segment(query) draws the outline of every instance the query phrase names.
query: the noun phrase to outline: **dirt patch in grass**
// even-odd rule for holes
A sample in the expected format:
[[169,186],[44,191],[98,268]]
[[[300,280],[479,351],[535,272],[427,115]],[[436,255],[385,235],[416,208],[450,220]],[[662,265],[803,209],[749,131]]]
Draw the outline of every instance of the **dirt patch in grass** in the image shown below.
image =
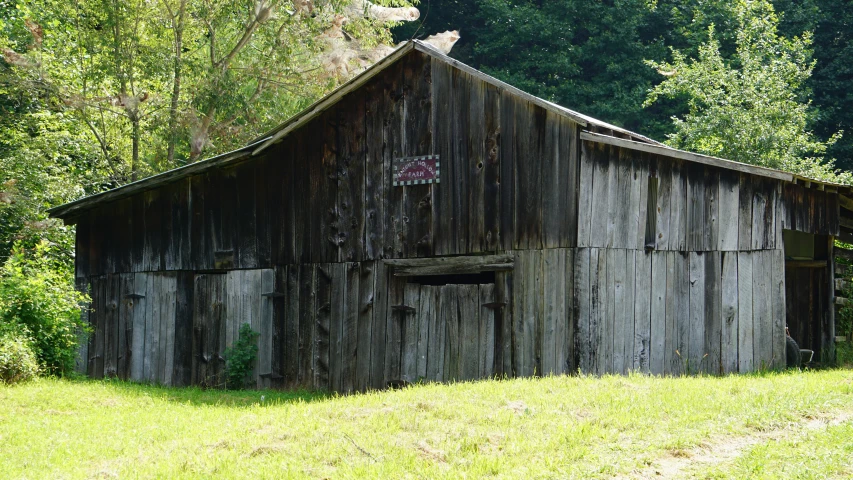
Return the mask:
[[723,436],[715,437],[693,448],[669,450],[667,455],[654,460],[645,468],[637,470],[626,476],[620,477],[625,479],[670,478],[686,478],[692,470],[698,467],[705,467],[724,464],[734,461],[752,447],[759,444],[785,440],[799,434],[842,424],[853,419],[853,411],[841,411],[830,415],[808,416],[800,422],[781,428],[770,429],[741,436]]

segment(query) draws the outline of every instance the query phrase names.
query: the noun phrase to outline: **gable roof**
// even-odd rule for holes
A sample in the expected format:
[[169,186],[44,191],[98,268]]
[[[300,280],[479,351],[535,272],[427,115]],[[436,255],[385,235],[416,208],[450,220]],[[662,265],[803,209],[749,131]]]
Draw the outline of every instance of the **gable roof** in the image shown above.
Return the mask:
[[[585,136],[587,140],[599,141],[627,148],[642,149],[654,147],[648,150],[659,154],[792,182],[795,177],[790,173],[677,150],[642,135],[596,119],[534,96],[456,60],[417,39],[399,45],[393,52],[283,123],[251,141],[247,145],[236,150],[142,179],[116,188],[55,207],[47,210],[51,217],[69,219],[84,211],[101,204],[113,201],[162,186],[185,177],[246,159],[259,154],[339,102],[344,96],[366,84],[369,80],[412,51],[416,50],[448,64],[500,89],[511,93],[547,110],[569,118],[583,127],[595,127],[617,133],[624,138],[598,134],[593,137]],[[808,179],[816,183],[829,183]]]

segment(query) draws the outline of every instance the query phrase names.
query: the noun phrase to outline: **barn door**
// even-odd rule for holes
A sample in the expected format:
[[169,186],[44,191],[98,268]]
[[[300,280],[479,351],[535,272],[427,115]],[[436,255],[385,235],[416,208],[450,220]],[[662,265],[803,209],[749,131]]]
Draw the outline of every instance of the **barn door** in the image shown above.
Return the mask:
[[258,350],[253,371],[256,387],[268,387],[272,366],[272,344],[274,272],[270,269],[236,270],[221,274],[196,274],[194,285],[193,356],[193,383],[208,386],[224,386],[225,351],[235,343],[239,336],[239,329],[244,324],[249,324],[252,329],[259,334],[257,342]]
[[423,285],[409,282],[405,287],[405,316],[402,326],[403,349],[401,374],[404,381],[412,382],[420,380],[441,381],[470,380],[491,377],[494,373],[495,337],[495,284],[469,284]]

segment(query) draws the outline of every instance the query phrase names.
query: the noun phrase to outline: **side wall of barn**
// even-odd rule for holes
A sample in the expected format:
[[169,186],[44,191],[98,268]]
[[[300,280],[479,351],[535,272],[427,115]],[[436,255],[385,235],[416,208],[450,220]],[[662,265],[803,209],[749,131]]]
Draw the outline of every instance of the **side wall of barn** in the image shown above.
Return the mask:
[[784,259],[782,233],[782,181],[583,140],[580,168],[578,247],[575,275],[580,370],[599,373],[631,369],[660,373],[704,372],[718,374],[784,366]]

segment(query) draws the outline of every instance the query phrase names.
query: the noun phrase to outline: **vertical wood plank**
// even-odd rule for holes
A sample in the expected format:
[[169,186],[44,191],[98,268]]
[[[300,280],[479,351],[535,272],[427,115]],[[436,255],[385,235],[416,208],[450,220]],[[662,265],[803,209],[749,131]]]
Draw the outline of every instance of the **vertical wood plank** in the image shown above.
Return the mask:
[[[419,312],[407,310],[399,313],[402,319],[402,354],[401,379],[407,382],[414,382],[417,378],[418,355],[419,321]],[[404,288],[404,304],[415,309],[420,304],[421,286],[415,283],[407,283]]]
[[670,232],[668,245],[670,250],[680,251],[684,251],[688,249],[687,236],[687,232],[688,228],[687,219],[688,198],[687,193],[687,170],[683,161],[671,161],[672,167],[671,173],[672,177],[670,203],[670,215],[669,228]]
[[501,155],[500,168],[500,182],[503,186],[500,190],[500,245],[503,250],[512,250],[515,237],[515,230],[514,226],[516,202],[514,186],[517,154],[514,144],[516,133],[517,102],[513,94],[502,90],[500,109],[500,151]]
[[301,322],[299,309],[301,304],[300,271],[301,265],[291,265],[284,268],[285,281],[284,302],[283,336],[281,340],[282,370],[283,384],[290,389],[298,386],[299,374],[299,353]]
[[341,333],[343,348],[343,356],[341,373],[342,381],[342,389],[345,393],[354,391],[357,365],[358,324],[360,303],[359,298],[360,270],[358,263],[349,263],[344,265],[346,288],[343,327]]
[[331,390],[331,352],[332,348],[331,341],[332,319],[332,295],[335,264],[321,264],[316,266],[317,292],[315,306],[316,330],[315,355],[314,363],[315,367],[314,388],[322,390]]
[[371,338],[371,385],[373,389],[380,389],[386,386],[388,380],[385,376],[386,368],[386,333],[389,308],[388,297],[388,284],[389,272],[384,262],[375,261],[374,283],[373,322]]
[[375,304],[375,284],[376,262],[361,262],[359,274],[358,305],[358,321],[357,332],[358,342],[356,350],[357,360],[355,390],[364,391],[370,388],[372,384],[371,375],[371,350],[373,343],[373,332]]
[[346,318],[347,280],[347,265],[343,263],[330,264],[331,277],[331,307],[330,330],[330,359],[329,364],[330,390],[342,393],[344,389],[344,381],[343,377],[345,358],[343,330]]
[[454,104],[454,97],[455,91],[452,79],[451,67],[447,63],[435,61],[431,63],[432,95],[431,103],[432,143],[432,152],[439,155],[441,164],[441,183],[432,185],[431,190],[432,212],[432,242],[435,254],[444,255],[451,253],[455,250],[455,239],[451,228],[453,220],[452,214],[454,206],[452,185],[455,179],[451,174],[451,166],[456,161],[454,156],[455,152],[453,140],[454,130],[453,122],[449,120],[455,115]]
[[[785,368],[786,364],[786,360],[785,349],[786,345],[785,322],[786,313],[785,282],[785,269],[784,250],[778,249],[769,254],[772,256],[772,270],[769,277],[771,292],[772,316],[772,368],[781,370]],[[831,276],[829,284],[834,285],[833,279]],[[833,269],[829,268],[830,275],[832,275]],[[833,307],[829,307],[831,312]]]
[[158,271],[163,269],[161,263],[161,218],[159,198],[160,194],[160,190],[148,190],[142,194],[144,201],[144,226],[143,269],[147,271]]
[[591,245],[591,234],[593,214],[593,202],[595,189],[593,184],[594,180],[595,163],[593,157],[596,144],[588,141],[582,141],[580,147],[578,192],[577,207],[577,247],[587,247]]
[[721,375],[721,352],[722,330],[721,318],[722,304],[722,287],[721,256],[718,250],[704,253],[705,267],[705,290],[704,353],[705,357],[702,367],[703,372],[715,375]]
[[722,252],[722,262],[721,289],[722,293],[721,318],[721,369],[724,374],[734,373],[738,372],[738,349],[739,307],[738,252]]
[[438,287],[432,286],[422,286],[420,293],[420,301],[417,312],[418,324],[416,380],[424,379],[435,380],[429,377],[429,367],[430,353],[433,349],[434,340],[431,336],[437,328],[438,314],[436,310],[436,305],[438,293]]
[[192,381],[192,366],[193,360],[192,356],[193,330],[193,308],[194,302],[193,298],[194,290],[193,273],[188,271],[176,272],[175,323],[174,348],[173,386],[189,386]]
[[583,373],[592,373],[591,364],[591,358],[592,350],[590,344],[590,320],[592,304],[592,297],[590,277],[591,255],[591,249],[585,248],[579,248],[575,256],[574,273],[574,283],[573,308],[575,312],[577,328],[575,339],[575,353],[578,369]]
[[542,201],[542,239],[543,247],[550,248],[565,246],[569,235],[569,195],[574,192],[569,171],[571,167],[568,156],[569,149],[562,143],[568,143],[570,135],[561,133],[561,116],[548,110],[545,119],[545,135],[543,149],[541,181]]
[[656,169],[657,163],[649,153],[634,152],[632,156],[632,177],[630,178],[632,186],[631,200],[636,199],[638,209],[631,206],[629,221],[630,225],[629,232],[630,236],[628,248],[634,248],[642,252],[646,245],[646,232],[649,227],[651,232],[656,231],[656,212],[652,211],[654,216],[649,217],[649,195],[652,195],[654,201],[657,194],[656,190],[650,190],[649,185],[651,178],[656,178]]
[[495,316],[496,325],[495,330],[495,370],[496,374],[506,377],[514,375],[513,367],[512,334],[514,303],[514,276],[512,272],[496,272],[495,295],[496,301],[505,304],[497,310]]
[[[403,187],[392,187],[391,176],[386,172],[391,172],[393,159],[401,157],[402,147],[402,132],[403,118],[402,63],[398,62],[388,67],[386,75],[382,75],[384,92],[382,105],[383,127],[383,150],[382,159],[385,175],[383,180],[386,191],[384,198],[385,221],[384,244],[384,258],[399,258],[403,253],[403,243],[404,237],[402,213]],[[433,152],[440,155],[442,162],[449,160],[445,158],[445,150],[439,151],[439,139],[443,139],[449,145],[449,136],[439,135],[435,124],[433,128],[434,136]],[[443,69],[441,73],[446,73],[445,77],[438,75],[440,80],[436,83],[436,72],[440,66],[432,71],[434,89],[444,90],[441,84],[441,78],[447,78],[445,85],[449,85],[449,70]],[[432,99],[432,108],[437,108],[436,98]],[[433,62],[434,67],[441,62]],[[432,201],[435,205],[435,195]],[[450,131],[448,126],[446,132]]]
[[442,173],[448,173],[447,180],[441,187],[442,190],[449,190],[451,197],[450,208],[445,208],[441,213],[450,223],[452,253],[463,253],[467,249],[469,224],[468,219],[469,209],[468,205],[469,177],[468,138],[470,134],[469,125],[469,86],[472,80],[469,74],[453,67],[451,71],[452,95],[452,116],[439,121],[449,121],[452,125],[452,133],[453,155],[451,163],[442,161]]
[[605,320],[602,326],[599,348],[602,352],[603,361],[599,365],[598,374],[615,373],[621,373],[625,341],[622,335],[621,314],[624,310],[625,249],[608,249],[603,251],[606,255],[606,277],[605,281],[606,289]]
[[705,233],[706,229],[705,210],[706,197],[705,196],[705,182],[704,169],[702,165],[692,163],[687,166],[688,186],[688,201],[687,205],[688,229],[688,249],[691,251],[701,251],[705,250]]
[[448,382],[458,380],[460,356],[459,345],[459,316],[457,288],[452,285],[443,285],[440,292],[441,315],[444,326],[445,332],[443,376],[443,381]]
[[590,249],[590,268],[589,272],[590,284],[590,309],[589,332],[589,350],[590,360],[589,364],[590,372],[600,373],[605,369],[604,341],[603,330],[606,319],[606,305],[613,300],[608,298],[607,283],[607,260],[606,249]]
[[[369,260],[382,258],[384,254],[384,238],[386,216],[384,198],[387,193],[385,177],[389,170],[384,167],[384,141],[383,132],[385,117],[385,110],[390,102],[386,96],[383,87],[383,75],[368,82],[365,87],[365,140],[366,158],[365,181],[365,207],[364,258]],[[318,241],[312,241],[313,245],[317,245]]]
[[132,279],[132,288],[128,293],[134,293],[136,298],[131,298],[128,307],[131,316],[132,330],[132,337],[130,341],[129,361],[130,367],[129,378],[134,381],[143,381],[143,369],[145,353],[146,327],[146,309],[150,302],[147,298],[149,294],[147,290],[147,273],[134,273]]
[[653,252],[651,256],[650,319],[650,339],[649,362],[649,373],[656,375],[661,375],[665,373],[667,318],[667,259],[669,254],[665,252]]
[[621,373],[627,373],[633,368],[634,352],[635,326],[635,302],[636,256],[637,251],[633,250],[626,250],[625,270],[623,288],[623,298],[621,318],[621,335],[623,339],[622,362]]
[[738,371],[742,373],[750,372],[754,369],[753,358],[753,328],[754,324],[753,315],[753,254],[749,252],[739,252],[737,266],[738,272]]
[[768,208],[772,209],[772,206],[768,200],[767,191],[767,187],[768,183],[756,177],[752,179],[753,186],[752,221],[752,238],[751,246],[753,250],[761,250],[765,248],[767,243],[767,230],[765,220],[768,213]]
[[652,346],[652,319],[651,315],[652,289],[654,282],[652,267],[652,252],[636,251],[635,256],[635,271],[634,322],[633,363],[633,370],[639,372],[647,374],[651,372]]
[[576,316],[576,311],[574,307],[574,297],[575,289],[574,285],[575,255],[576,249],[566,249],[564,253],[565,257],[565,267],[562,272],[564,285],[563,314],[558,320],[558,345],[556,355],[556,361],[561,373],[570,374],[577,372],[576,349],[576,337],[577,333]]
[[468,152],[467,175],[469,179],[467,197],[469,224],[467,253],[480,252],[487,248],[485,234],[485,206],[486,166],[488,162],[487,153],[488,135],[485,112],[486,83],[476,78],[471,78],[468,88],[469,101],[467,114],[469,125],[469,131],[467,141]]
[[[429,344],[427,354],[427,361],[426,378],[431,381],[443,381],[444,371],[444,354],[446,330],[445,323],[447,319],[445,312],[444,297],[442,294],[443,287],[435,287],[428,287],[430,300],[433,309],[429,324]],[[422,293],[422,298],[426,297]],[[422,313],[426,314],[426,310]]]
[[400,306],[404,304],[404,297],[405,279],[398,277],[389,276],[388,295],[388,305],[386,321],[385,372],[385,378],[387,382],[394,382],[402,379],[401,368],[401,359],[403,338],[402,323],[404,320],[404,311],[392,308],[395,306]]
[[118,348],[119,332],[121,284],[120,281],[120,275],[115,274],[105,275],[105,305],[103,329],[104,329],[104,377],[113,377],[117,376],[118,363]]
[[[494,375],[495,355],[496,350],[495,345],[496,335],[495,337],[496,327],[495,308],[494,304],[496,300],[494,284],[486,284],[479,287],[479,358],[478,378],[489,378]],[[423,299],[421,304],[424,305]]]
[[538,340],[541,345],[541,353],[542,375],[557,374],[562,373],[557,359],[558,349],[562,358],[563,351],[562,346],[565,339],[564,323],[566,294],[565,287],[565,251],[561,249],[544,249],[543,270],[544,297],[543,328],[541,332],[541,336]]
[[258,386],[262,388],[270,388],[272,384],[271,376],[273,375],[273,332],[274,312],[273,297],[268,294],[275,293],[275,272],[271,269],[264,269],[259,272],[260,278],[258,296],[259,307],[258,338],[259,349],[258,354]]
[[338,261],[343,262],[359,261],[362,257],[364,232],[364,215],[363,198],[365,153],[364,148],[364,98],[360,95],[349,95],[338,105],[337,128],[337,142],[338,182],[337,199],[339,247]]
[[497,251],[500,245],[501,229],[501,204],[502,200],[501,185],[501,91],[493,85],[485,84],[484,113],[485,145],[484,190],[483,218],[484,226],[484,249],[488,251]]
[[724,251],[736,251],[738,248],[738,238],[739,210],[738,206],[739,198],[739,178],[736,172],[725,170],[720,171],[719,196],[719,250]]
[[656,232],[655,239],[656,243],[655,248],[658,250],[670,250],[670,205],[673,185],[672,162],[665,160],[657,162],[657,172],[659,180],[656,203]]
[[[431,80],[431,57],[419,52],[411,52],[403,61],[403,106],[404,114],[403,137],[403,156],[417,156],[431,153],[432,141],[431,97],[432,93]],[[427,256],[432,254],[432,184],[403,186],[404,193],[404,221],[406,225],[406,256]]]
[[[315,349],[317,342],[317,324],[316,313],[318,309],[317,304],[317,288],[316,269],[315,265],[300,265],[299,270],[299,301],[298,308],[299,316],[298,339],[298,377],[297,382],[300,387],[311,388],[314,383],[316,366],[315,361],[316,356]],[[264,301],[272,305],[272,299]],[[275,371],[271,367],[269,371]],[[274,290],[263,290],[270,292]]]
[[675,341],[673,373],[679,375],[688,374],[688,364],[690,357],[690,345],[691,296],[689,269],[690,260],[688,252],[675,252],[674,257],[674,277],[675,301],[674,309],[675,321]]
[[719,248],[720,229],[719,222],[720,169],[705,166],[704,171],[704,184],[705,190],[704,194],[705,208],[704,216],[705,222],[703,246],[705,251],[713,251]]
[[479,313],[479,289],[477,285],[458,285],[458,301],[460,332],[460,369],[459,378],[464,381],[477,379],[479,375],[479,364],[481,353],[479,349],[480,344],[479,337],[479,328],[480,324]]
[[688,373],[699,373],[704,367],[707,360],[705,346],[705,320],[706,306],[705,297],[706,293],[705,254],[692,251],[689,256],[689,281],[690,303],[688,361]]
[[753,329],[753,367],[763,369],[771,368],[773,352],[773,321],[772,317],[773,311],[771,285],[772,262],[772,250],[764,250],[753,253],[753,316],[754,320]]
[[752,176],[742,173],[739,176],[739,183],[738,190],[739,198],[738,221],[738,250],[742,251],[751,249],[753,244],[752,237],[753,211],[753,193]]

